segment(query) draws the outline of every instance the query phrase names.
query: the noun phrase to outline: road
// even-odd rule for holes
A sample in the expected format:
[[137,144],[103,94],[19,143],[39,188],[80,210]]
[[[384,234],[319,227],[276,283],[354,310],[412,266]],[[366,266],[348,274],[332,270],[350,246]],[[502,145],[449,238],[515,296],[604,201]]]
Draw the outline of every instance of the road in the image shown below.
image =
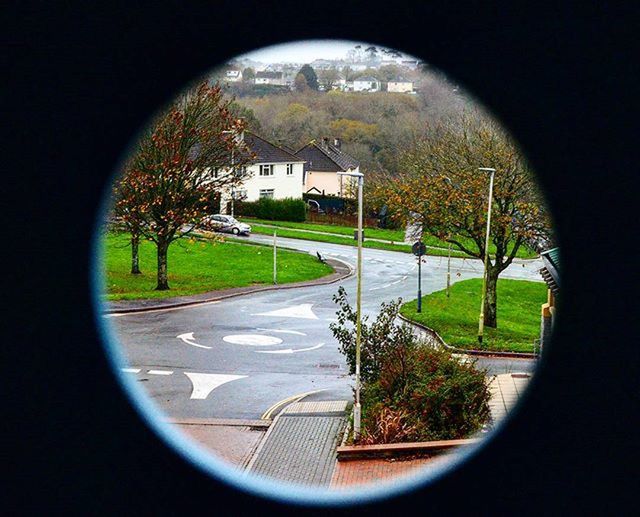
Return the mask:
[[[257,419],[272,408],[272,415],[284,406],[274,407],[277,403],[301,394],[312,392],[308,399],[331,400],[351,398],[353,379],[348,375],[346,364],[328,327],[330,322],[335,321],[336,307],[332,300],[339,284],[263,292],[193,307],[105,317],[121,343],[128,361],[123,369],[142,383],[153,400],[170,418],[222,418]],[[392,251],[365,249],[363,253],[363,314],[373,316],[382,302],[401,297],[408,300],[416,297],[417,271],[416,257]],[[341,260],[355,267],[356,247],[291,239],[279,239],[279,245]],[[428,256],[422,266],[422,288],[424,294],[443,289],[446,284],[447,258]],[[533,361],[520,359],[483,359],[479,359],[479,366],[486,367],[490,374],[531,371],[534,365]],[[452,282],[483,275],[481,261],[467,259],[451,259]],[[535,260],[511,265],[500,277],[542,281],[538,271],[542,264]],[[356,280],[354,275],[341,282],[354,304]],[[247,240],[258,242],[271,242],[272,238],[255,235]]]

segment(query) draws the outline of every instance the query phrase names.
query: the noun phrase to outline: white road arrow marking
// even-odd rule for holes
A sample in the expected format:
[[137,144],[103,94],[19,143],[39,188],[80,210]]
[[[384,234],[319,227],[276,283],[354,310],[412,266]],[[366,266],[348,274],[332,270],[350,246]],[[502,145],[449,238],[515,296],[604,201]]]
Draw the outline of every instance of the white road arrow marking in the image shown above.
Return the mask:
[[265,331],[277,333],[282,333],[293,334],[297,335],[306,336],[306,334],[302,332],[292,330],[278,329],[258,328],[256,328],[256,330],[261,331]]
[[325,343],[321,343],[313,347],[298,349],[288,349],[268,351],[262,350],[255,350],[259,353],[278,354],[290,354],[299,352],[308,351],[314,350],[324,346]]
[[302,304],[290,307],[282,309],[271,311],[263,313],[251,314],[257,316],[276,316],[297,318],[310,319],[319,319],[314,313],[311,308],[313,304]]
[[193,346],[206,349],[211,349],[211,347],[198,344],[193,341],[195,339],[192,331],[188,333],[186,333],[176,336],[179,339],[192,346]]
[[191,382],[192,386],[192,391],[190,399],[204,400],[216,388],[226,383],[239,379],[245,378],[248,376],[236,375],[214,374],[184,372]]
[[126,373],[138,373],[142,370],[139,368],[122,368],[121,370]]
[[173,371],[160,370],[148,370],[148,372],[147,373],[151,375],[164,375],[162,376],[172,375],[173,373]]

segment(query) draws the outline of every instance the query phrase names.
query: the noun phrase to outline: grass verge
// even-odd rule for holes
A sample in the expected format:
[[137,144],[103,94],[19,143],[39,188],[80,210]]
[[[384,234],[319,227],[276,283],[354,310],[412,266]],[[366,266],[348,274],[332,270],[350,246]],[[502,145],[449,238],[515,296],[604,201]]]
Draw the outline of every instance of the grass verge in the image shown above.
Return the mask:
[[[332,236],[313,234],[298,231],[290,237],[322,242],[329,242],[350,245],[355,245],[353,238],[355,228],[351,227],[327,224],[274,221],[242,217],[242,221],[251,224],[253,233],[272,234],[272,229],[261,225],[275,226],[289,231],[302,230],[307,230],[331,233]],[[410,252],[410,245],[404,244],[404,231],[374,228],[364,228],[365,247],[397,251]],[[448,243],[429,235],[423,235],[423,243],[433,248],[427,248],[427,255],[446,256]],[[538,254],[522,246],[515,255],[519,258],[535,258]],[[476,245],[469,239],[464,237],[459,239],[461,243],[473,249]],[[454,245],[452,249],[452,257],[462,257],[468,255],[456,250]],[[387,240],[394,243],[383,243],[365,240],[369,238]],[[495,245],[491,244],[490,249],[490,254],[495,252]],[[334,237],[334,240],[327,240],[326,237]],[[285,230],[278,230],[279,235]],[[288,235],[281,234],[286,238]]]
[[[196,294],[213,290],[273,283],[273,253],[270,248],[234,242],[216,242],[209,240],[184,239],[174,242],[169,249],[168,262],[170,291],[155,291],[156,279],[156,249],[153,243],[144,240],[140,245],[139,255],[141,275],[130,275],[131,251],[128,234],[123,233],[106,233],[103,239],[106,301],[161,298]],[[304,253],[279,249],[277,253],[278,269],[277,279],[279,284],[310,280],[331,274],[334,270],[329,266],[319,262],[316,258]]]
[[[437,332],[447,344],[459,348],[478,349],[477,337],[479,310],[481,301],[482,279],[469,279],[452,284],[448,299],[445,290],[430,294],[422,298],[422,312],[417,314],[417,300],[413,300],[402,305],[400,313],[409,319],[423,324]],[[495,351],[534,352],[534,340],[539,337],[540,327],[540,306],[547,300],[547,289],[545,283],[521,280],[499,279],[497,287],[498,301],[497,313],[498,321],[498,329],[484,327],[484,349]]]
[[[353,234],[351,237],[336,235],[315,234],[293,230],[288,228],[278,227],[277,232],[278,237],[290,238],[337,244],[352,246],[357,246],[357,242],[353,238]],[[377,249],[407,253],[411,253],[411,245],[405,244],[394,244],[365,240],[363,243],[363,248]],[[273,228],[253,225],[252,228],[252,233],[268,235],[273,235]],[[447,256],[447,249],[443,250],[436,248],[427,248],[427,255],[443,256]],[[452,251],[452,257],[464,257],[465,255],[459,252]]]

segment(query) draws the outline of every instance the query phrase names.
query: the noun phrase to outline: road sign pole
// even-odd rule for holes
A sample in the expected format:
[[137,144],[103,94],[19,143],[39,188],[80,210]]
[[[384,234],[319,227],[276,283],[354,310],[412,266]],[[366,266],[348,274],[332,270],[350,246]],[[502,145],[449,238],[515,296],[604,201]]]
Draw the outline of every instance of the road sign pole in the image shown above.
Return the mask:
[[273,284],[276,285],[277,283],[277,239],[276,230],[274,230],[273,239]]

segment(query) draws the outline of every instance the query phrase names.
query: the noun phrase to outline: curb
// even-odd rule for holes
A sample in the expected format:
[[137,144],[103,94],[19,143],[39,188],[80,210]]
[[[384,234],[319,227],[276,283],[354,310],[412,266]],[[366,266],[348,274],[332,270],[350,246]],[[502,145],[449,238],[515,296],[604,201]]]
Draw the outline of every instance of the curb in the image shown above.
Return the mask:
[[371,445],[339,446],[337,450],[338,461],[345,461],[357,459],[385,457],[405,455],[427,455],[446,450],[460,446],[470,445],[481,441],[477,438],[468,439],[446,440],[427,442],[415,442]]
[[463,349],[448,345],[436,331],[420,323],[414,322],[398,312],[398,317],[405,322],[431,334],[436,338],[441,345],[452,352],[457,353],[470,355],[474,356],[489,357],[520,358],[535,359],[539,358],[539,354],[522,352],[514,352],[494,351],[471,349]]
[[[345,279],[353,275],[355,271],[351,265],[341,260],[333,258],[328,258],[325,262],[334,268],[334,272],[323,279],[319,279],[302,283],[296,283],[280,285],[271,285],[255,287],[237,288],[232,288],[227,290],[215,291],[193,296],[203,296],[203,299],[171,302],[162,304],[162,298],[156,306],[152,304],[148,306],[125,308],[109,308],[101,313],[104,314],[130,314],[185,307],[196,306],[230,298],[259,292],[310,287],[318,285],[329,285]],[[343,267],[347,266],[347,273],[342,273],[336,272],[333,263],[340,263]],[[114,302],[104,302],[106,305]]]

